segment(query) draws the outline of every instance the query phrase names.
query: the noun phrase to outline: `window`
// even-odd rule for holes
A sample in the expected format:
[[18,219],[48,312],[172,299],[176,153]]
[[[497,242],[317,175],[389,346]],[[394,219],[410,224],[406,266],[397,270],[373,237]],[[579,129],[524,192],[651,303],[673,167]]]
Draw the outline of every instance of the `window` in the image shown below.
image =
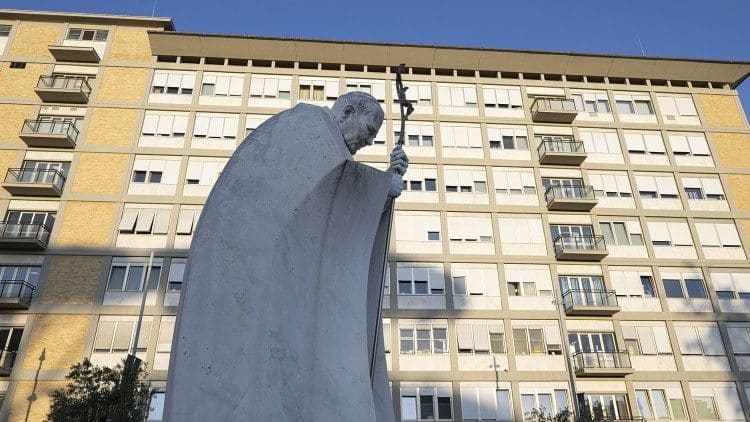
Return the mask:
[[662,115],[667,122],[674,120],[679,117],[697,117],[697,112],[691,96],[689,95],[673,95],[657,94],[657,100]]
[[500,296],[497,268],[495,264],[467,264],[453,263],[451,269],[451,277],[453,285],[453,294],[461,296],[467,295],[474,296],[492,296],[496,297]]
[[686,415],[683,398],[679,388],[671,388],[667,390],[666,389],[636,389],[636,403],[641,416],[648,420],[657,419],[685,419]]
[[[571,349],[572,354],[583,352],[587,353],[596,352],[602,352],[613,353],[619,351],[615,341],[614,333],[608,332],[600,332],[596,333],[584,332],[568,332],[568,339]],[[603,360],[593,364],[602,367],[613,366],[615,362],[608,362],[606,357],[602,357]]]
[[708,419],[713,419],[718,420],[719,418],[716,407],[713,397],[709,396],[693,396],[693,402],[697,413],[699,418],[703,420]]
[[109,30],[97,29],[90,29],[74,28],[70,28],[67,33],[66,40],[84,40],[103,41],[107,41],[108,35]]
[[486,85],[482,87],[485,107],[489,108],[508,109],[523,109],[523,104],[520,89],[519,87],[489,86]]
[[727,330],[734,354],[746,355],[750,355],[750,326],[746,323],[737,323],[731,322],[727,324]]
[[203,159],[199,159],[195,157],[191,157],[188,162],[185,183],[188,185],[192,185],[213,186],[220,175],[226,163],[225,159],[220,159],[216,161],[208,161]]
[[202,209],[200,206],[192,206],[182,205],[180,209],[176,231],[176,235],[191,235],[197,223]]
[[2,289],[0,292],[0,297],[20,297],[22,290],[22,286],[19,284],[9,284],[4,282],[17,282],[21,281],[26,282],[36,287],[38,284],[41,267],[39,266],[17,265],[0,265],[0,284],[2,285]]
[[630,354],[635,355],[645,355],[672,354],[672,351],[668,334],[666,327],[663,323],[626,323],[622,323],[622,332],[625,345]]
[[444,166],[444,179],[446,192],[453,193],[487,193],[486,174],[485,169],[478,167],[468,167]]
[[500,239],[503,244],[544,244],[544,234],[540,217],[499,217],[500,235]]
[[410,212],[402,212],[396,212],[394,221],[395,227],[395,232],[397,241],[440,241],[440,218],[439,213],[429,212],[422,213]]
[[162,316],[159,328],[156,351],[157,353],[168,354],[171,352],[171,349],[176,318],[175,316]]
[[630,114],[653,115],[654,113],[653,107],[651,103],[650,96],[647,94],[636,94],[614,93],[618,113],[623,114]]
[[183,282],[185,269],[186,265],[186,258],[171,258],[170,265],[168,277],[167,292],[177,292],[181,291]]
[[[137,317],[101,316],[97,328],[93,349],[93,353],[117,353],[128,352],[133,345],[137,321]],[[144,317],[141,327],[136,347],[138,351],[146,351],[150,334],[151,320],[152,317]]]
[[644,246],[642,232],[639,221],[614,221],[610,222],[599,222],[601,232],[607,245],[628,246]]
[[690,382],[690,391],[699,420],[705,420],[709,419],[729,421],[733,421],[746,420],[742,407],[736,384],[732,382]]
[[580,401],[582,402],[581,411],[583,418],[591,418],[592,414],[594,416],[593,420],[626,420],[631,419],[627,396],[624,394],[579,393]]
[[617,296],[622,297],[651,298],[657,297],[653,282],[653,278],[649,269],[645,268],[642,269],[629,267],[610,267],[610,277]]
[[137,183],[161,183],[162,176],[163,172],[154,170],[146,171],[148,170],[134,170],[132,182]]
[[449,214],[447,218],[447,223],[449,234],[449,240],[452,242],[493,242],[493,235],[490,217],[478,217],[456,214]]
[[628,198],[632,196],[632,191],[628,177],[627,172],[611,172],[603,173],[590,171],[588,175],[590,185],[593,186],[594,194],[597,198],[612,197]]
[[[428,83],[418,83],[410,81],[408,83],[409,88],[406,92],[406,99],[416,106],[428,106],[432,105],[431,85]],[[392,86],[392,96],[394,104],[398,104],[398,96],[396,90],[395,82]]]
[[668,136],[673,154],[676,156],[711,156],[707,141],[703,133],[695,133],[685,134],[669,133]]
[[440,124],[441,140],[443,148],[482,148],[482,138],[480,129],[478,125],[466,126],[456,126]]
[[119,233],[128,234],[167,234],[169,227],[171,212],[171,208],[142,207],[129,204],[125,206],[120,224],[118,228]]
[[318,101],[335,100],[339,95],[339,83],[338,79],[333,79],[327,78],[316,79],[305,77],[300,77],[299,82],[299,100],[303,101],[307,100]]
[[491,150],[511,150],[528,151],[529,149],[528,136],[525,128],[509,127],[488,127],[488,131],[489,145]]
[[439,106],[476,108],[477,106],[476,89],[474,85],[466,85],[456,84],[454,85],[438,84],[438,90]]
[[493,175],[495,192],[499,194],[518,195],[536,195],[536,190],[533,169],[511,168],[493,168]]
[[510,399],[510,390],[497,388],[493,386],[483,387],[466,387],[462,384],[460,389],[461,399],[461,405],[463,420],[512,420],[513,417]]
[[664,173],[636,173],[635,176],[636,181],[639,191],[639,195],[643,198],[679,199],[676,182],[673,175]]
[[541,410],[544,416],[548,418],[568,408],[569,407],[568,400],[567,390],[561,389],[554,389],[554,390],[534,392],[521,392],[521,401],[523,414],[526,418],[524,420],[530,416],[534,409]]
[[561,354],[562,350],[561,346],[562,342],[557,324],[553,325],[538,326],[521,324],[517,321],[514,321],[513,328],[513,337],[514,347],[516,355],[540,355],[553,354],[557,355]]
[[244,83],[244,75],[236,74],[232,74],[210,73],[206,72],[203,75],[200,96],[207,96],[241,97]]
[[518,296],[531,297],[540,296],[551,297],[553,292],[551,277],[549,267],[545,265],[533,265],[505,264],[505,275],[509,296]]
[[589,225],[557,225],[551,224],[550,227],[551,239],[555,242],[562,242],[562,247],[585,248],[596,248],[594,237],[593,226]]
[[437,388],[431,387],[406,388],[402,387],[400,392],[401,398],[401,417],[402,421],[443,420],[451,420],[452,416],[451,391],[451,387],[441,387]]
[[184,137],[186,132],[188,118],[187,114],[161,114],[166,112],[146,111],[143,124],[142,131],[142,136],[176,137]]
[[433,324],[428,323],[424,324],[400,324],[399,328],[400,350],[401,354],[446,354],[450,351],[448,349],[447,332],[447,325],[443,323]]
[[601,299],[597,296],[593,295],[589,293],[599,293],[605,291],[605,288],[603,280],[601,276],[575,275],[558,275],[558,281],[563,295],[570,291],[575,291],[579,298],[573,299],[577,302],[581,302],[584,304],[600,303]]
[[445,282],[442,264],[397,263],[398,295],[440,295],[444,294]]
[[12,69],[25,69],[26,67],[26,62],[10,62],[9,67]]
[[676,333],[680,350],[683,355],[723,356],[725,353],[722,338],[716,323],[704,323],[692,322],[690,323],[675,323],[675,333]]
[[412,191],[437,192],[437,171],[436,167],[426,167],[410,166],[409,170],[406,174],[402,176],[404,191]]
[[12,27],[11,25],[0,25],[0,37],[8,37]]
[[385,100],[385,82],[381,80],[366,80],[346,79],[346,92],[365,92],[375,97],[378,102],[383,103]]
[[[431,125],[419,125],[407,123],[406,130],[407,138],[406,136],[405,142],[407,146],[416,147],[434,147],[434,127]],[[400,130],[394,131],[394,140],[398,140],[400,136]]]
[[56,183],[57,171],[64,177],[67,177],[70,165],[70,162],[50,161],[24,160],[22,164],[22,169],[18,177],[18,182],[33,183]]
[[250,90],[250,97],[255,98],[276,99],[287,100],[291,98],[291,77],[283,77],[268,75],[253,74],[251,77]]
[[47,241],[54,225],[56,218],[56,212],[38,211],[31,211],[9,210],[6,215],[5,222],[5,226],[2,232],[2,237],[9,238],[38,238],[41,234],[42,240]]
[[741,299],[743,300],[750,299],[750,273],[734,273],[712,272],[711,277],[713,285],[719,299]]
[[11,353],[2,353],[4,367],[12,366],[16,358],[16,353],[18,352],[24,329],[21,327],[0,327],[0,351],[6,351]]
[[589,129],[580,129],[579,132],[580,138],[584,145],[584,150],[588,153],[611,154],[620,154],[622,153],[617,133],[613,131],[605,131]]
[[666,294],[668,298],[699,298],[703,299],[707,298],[705,286],[700,272],[666,272],[669,270],[662,272],[662,281],[664,285]]
[[653,246],[692,246],[693,242],[687,223],[674,221],[664,222],[649,221],[647,225]]
[[626,146],[629,154],[643,154],[663,156],[666,154],[666,151],[663,140],[659,132],[630,132],[626,131],[624,135]]
[[592,92],[574,93],[571,96],[578,111],[585,111],[595,113],[610,113],[611,111],[608,98],[606,92]]
[[165,401],[165,395],[166,393],[164,389],[160,388],[158,389],[152,389],[150,395],[148,415],[147,416],[146,422],[161,422],[163,419],[163,413]]
[[484,355],[491,354],[502,354],[506,353],[505,344],[504,329],[501,321],[487,321],[456,320],[456,331],[459,353],[464,354]]
[[268,115],[264,115],[248,114],[245,121],[245,137],[249,136],[249,135],[263,123],[272,116]]
[[194,138],[229,139],[236,139],[238,131],[238,125],[239,117],[236,115],[224,115],[213,113],[198,113],[196,116],[193,135]]
[[[148,258],[128,258],[114,257],[111,266],[107,286],[107,291],[123,292],[124,291],[142,291],[148,269]],[[152,291],[158,289],[159,279],[161,274],[162,258],[154,259],[151,269],[148,285],[148,290]]]
[[186,73],[162,71],[157,70],[154,75],[151,92],[157,94],[169,94],[192,95],[195,83],[195,72]]
[[734,248],[741,247],[741,242],[734,222],[701,222],[697,221],[695,224],[700,243],[702,247],[729,247]]

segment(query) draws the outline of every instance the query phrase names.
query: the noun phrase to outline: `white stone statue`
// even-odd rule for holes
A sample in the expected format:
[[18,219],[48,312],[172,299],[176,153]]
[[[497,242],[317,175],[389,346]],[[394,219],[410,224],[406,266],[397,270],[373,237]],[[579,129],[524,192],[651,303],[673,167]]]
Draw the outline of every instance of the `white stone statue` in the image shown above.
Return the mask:
[[394,149],[387,173],[354,161],[351,154],[372,142],[383,120],[383,111],[373,96],[357,92],[342,95],[330,109],[303,103],[280,113],[258,127],[238,148],[226,166],[208,198],[193,236],[172,349],[164,419],[171,422],[238,421],[364,421],[391,422],[395,418],[387,379],[379,308],[389,227],[388,198],[398,196],[402,189],[401,177],[409,162],[400,146]]

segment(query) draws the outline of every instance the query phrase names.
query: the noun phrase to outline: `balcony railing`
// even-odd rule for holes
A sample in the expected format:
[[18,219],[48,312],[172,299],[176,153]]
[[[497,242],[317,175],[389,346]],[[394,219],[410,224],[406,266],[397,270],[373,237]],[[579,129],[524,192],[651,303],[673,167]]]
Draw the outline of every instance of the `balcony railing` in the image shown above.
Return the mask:
[[583,142],[575,140],[549,139],[542,139],[537,148],[540,164],[580,165],[586,158],[586,154]]
[[571,123],[577,115],[578,111],[573,100],[557,97],[536,97],[531,107],[532,119],[537,122],[564,123]]
[[618,304],[615,291],[599,290],[571,289],[563,293],[562,298],[566,310],[572,309],[575,307],[617,307]]
[[62,191],[66,181],[66,177],[57,169],[35,169],[13,168],[8,170],[5,180],[5,187],[14,194],[14,188],[19,187],[22,192],[19,194],[25,194],[25,192],[32,192],[35,187],[31,185],[38,185],[39,189],[46,189],[51,188],[54,194],[59,195]]
[[576,372],[588,369],[632,369],[629,353],[626,351],[604,352],[590,352],[580,351],[573,354],[574,365]]
[[34,294],[35,288],[32,284],[23,280],[2,280],[0,283],[0,309],[5,308],[16,308],[27,309],[30,305]]
[[[24,121],[20,136],[29,146],[61,146],[74,147],[79,135],[79,131],[73,122],[60,120],[38,119],[37,120],[29,119]],[[67,145],[59,145],[62,143],[67,143]]]
[[603,236],[587,235],[580,235],[562,234],[553,239],[553,246],[557,259],[563,259],[600,260],[608,254]]
[[36,89],[37,94],[43,101],[58,102],[63,102],[86,103],[92,90],[88,82],[86,77],[58,75],[52,76],[41,76],[38,81]]
[[545,198],[548,204],[557,199],[592,200],[596,200],[593,188],[589,186],[549,186],[545,192]]
[[4,244],[14,247],[38,248],[41,249],[46,248],[49,240],[51,229],[41,223],[22,223],[0,222],[0,245]]
[[9,350],[3,349],[0,352],[0,375],[9,375],[11,372],[16,358],[17,352]]

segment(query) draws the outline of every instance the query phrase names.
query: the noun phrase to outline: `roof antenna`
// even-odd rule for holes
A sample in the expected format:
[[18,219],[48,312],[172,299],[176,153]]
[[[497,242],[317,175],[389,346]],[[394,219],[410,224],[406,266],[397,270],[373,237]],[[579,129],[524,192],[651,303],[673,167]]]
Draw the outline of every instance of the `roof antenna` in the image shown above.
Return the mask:
[[641,52],[642,56],[646,56],[645,50],[641,41],[639,34],[637,34],[637,40],[640,47]]
[[155,12],[156,2],[158,0],[153,0],[152,3],[153,4],[152,8],[152,12],[151,17],[154,17],[155,16]]

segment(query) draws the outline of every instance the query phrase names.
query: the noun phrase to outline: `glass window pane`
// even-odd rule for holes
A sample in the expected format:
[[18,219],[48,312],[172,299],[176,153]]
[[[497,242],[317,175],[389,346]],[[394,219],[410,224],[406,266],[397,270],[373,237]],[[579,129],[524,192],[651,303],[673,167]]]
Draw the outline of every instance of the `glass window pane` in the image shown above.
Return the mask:
[[610,224],[605,222],[600,222],[600,228],[602,235],[604,238],[606,244],[611,245],[616,245],[615,240],[613,232]]
[[514,329],[513,332],[515,352],[518,354],[529,355],[529,349],[527,341],[526,330],[524,329]]
[[453,293],[457,295],[464,295],[467,293],[466,288],[466,278],[465,276],[461,276],[459,277],[453,277],[453,289],[454,287]]
[[628,245],[629,242],[625,226],[626,223],[617,222],[613,223],[616,237],[616,238],[619,245]]
[[113,266],[111,271],[108,290],[117,291],[122,290],[123,288],[126,270],[126,267],[122,266]]
[[636,403],[641,416],[647,419],[652,419],[652,413],[647,390],[636,390]]
[[137,265],[133,266],[130,266],[125,287],[125,290],[130,291],[139,291],[141,288],[141,282],[143,278],[143,273],[144,267],[142,266]]
[[398,284],[399,290],[398,289],[399,294],[411,294],[412,292],[412,284],[410,280],[399,280]]
[[434,419],[434,410],[433,395],[420,395],[420,419]]
[[417,418],[416,401],[416,397],[412,396],[405,396],[401,398],[401,409],[402,419],[412,420],[416,420]]
[[157,290],[161,272],[161,267],[159,266],[152,266],[148,287],[149,290]]
[[496,390],[496,397],[497,401],[498,415],[501,420],[512,419],[512,414],[510,402],[510,397],[509,390]]
[[713,398],[709,396],[694,396],[693,399],[696,410],[698,415],[700,419],[719,419],[714,405]]
[[699,279],[685,279],[685,285],[689,298],[706,298],[706,293],[704,288],[703,281]]
[[534,395],[532,394],[522,394],[521,397],[523,414],[526,415],[527,413],[532,411],[535,407],[535,402]]
[[549,394],[538,394],[539,408],[544,415],[549,416],[553,412],[552,401],[552,396]]
[[663,390],[652,390],[651,393],[655,413],[657,418],[662,418],[669,419],[670,415],[667,406],[665,391]]
[[554,393],[556,409],[556,412],[559,413],[568,408],[567,390],[555,390]]
[[438,397],[438,419],[451,419],[452,415],[451,406],[451,397]]
[[669,298],[684,298],[682,291],[681,284],[679,280],[675,280],[665,279],[663,282],[665,290],[666,296]]
[[671,399],[669,400],[672,413],[674,418],[679,420],[686,419],[686,415],[684,407],[684,401],[681,399]]

